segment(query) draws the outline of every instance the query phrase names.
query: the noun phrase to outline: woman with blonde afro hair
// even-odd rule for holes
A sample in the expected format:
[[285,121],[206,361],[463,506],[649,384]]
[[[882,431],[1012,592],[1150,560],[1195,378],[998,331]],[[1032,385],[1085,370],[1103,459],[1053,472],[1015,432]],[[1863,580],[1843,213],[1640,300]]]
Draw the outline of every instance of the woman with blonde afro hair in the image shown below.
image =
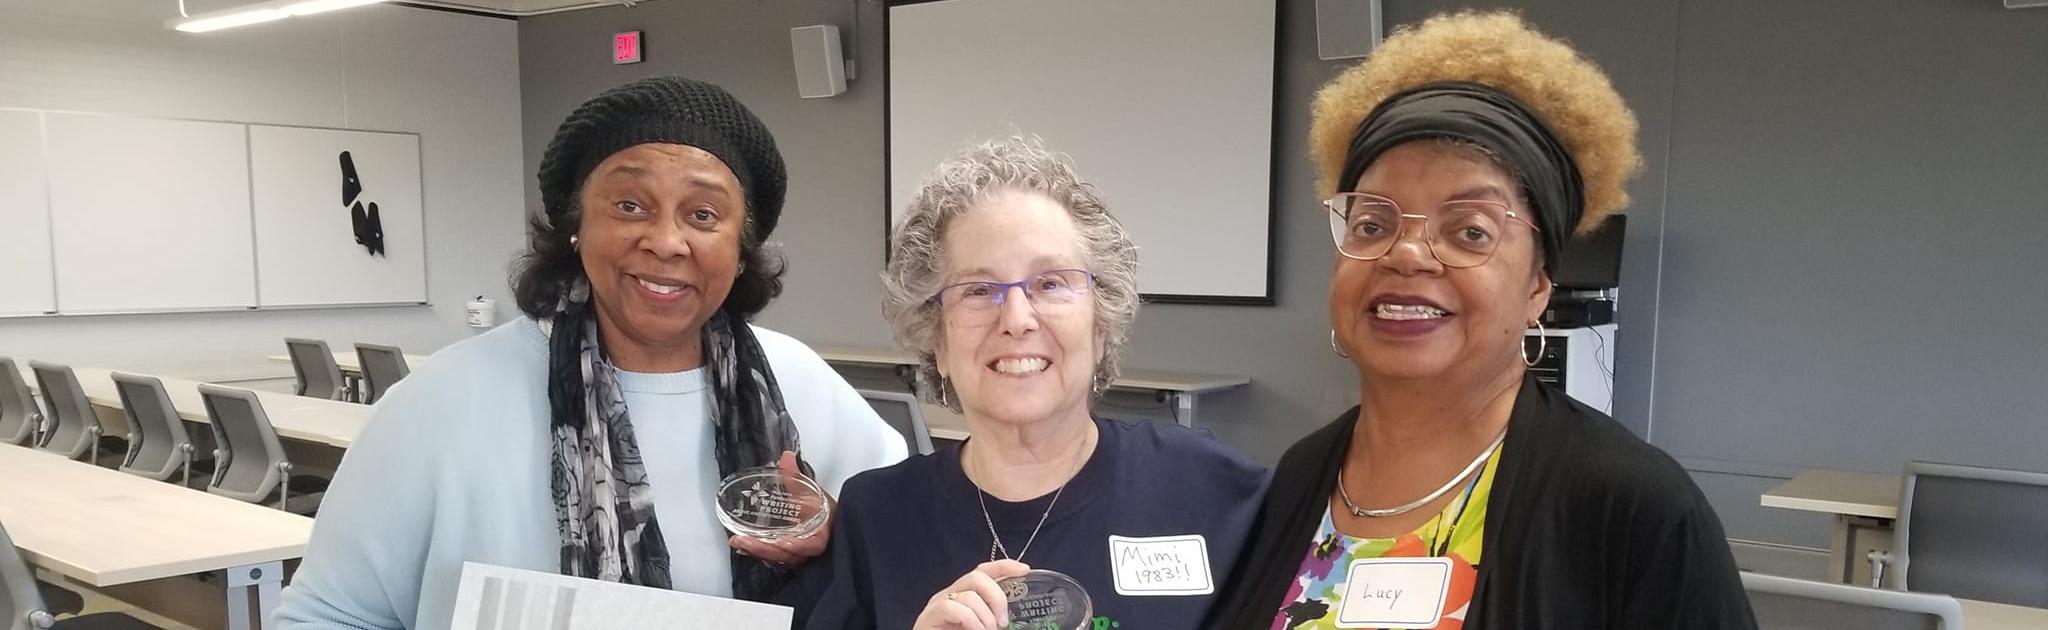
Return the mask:
[[1599,67],[1507,12],[1465,12],[1438,16],[1391,34],[1367,60],[1330,81],[1314,98],[1310,143],[1334,246],[1329,302],[1331,350],[1351,363],[1359,377],[1359,405],[1289,448],[1276,469],[1251,540],[1210,614],[1209,627],[1221,630],[1378,627],[1519,629],[1652,628],[1746,629],[1756,627],[1718,517],[1682,467],[1605,415],[1534,379],[1524,337],[1549,303],[1553,275],[1577,234],[1627,206],[1626,181],[1640,169],[1634,117]]

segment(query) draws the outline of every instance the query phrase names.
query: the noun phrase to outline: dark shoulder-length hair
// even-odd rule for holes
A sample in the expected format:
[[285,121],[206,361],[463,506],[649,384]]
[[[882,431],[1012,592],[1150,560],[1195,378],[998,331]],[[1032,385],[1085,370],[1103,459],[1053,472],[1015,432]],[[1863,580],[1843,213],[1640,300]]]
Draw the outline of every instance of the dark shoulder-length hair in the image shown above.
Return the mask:
[[[580,190],[571,197],[571,206],[553,222],[544,213],[530,217],[527,228],[527,250],[514,264],[510,283],[519,309],[530,318],[543,319],[553,316],[562,297],[576,281],[587,278],[579,254],[569,238],[579,231],[582,214]],[[759,236],[751,206],[747,211],[741,235],[740,268],[731,290],[719,309],[748,321],[781,294],[786,261],[777,249]]]

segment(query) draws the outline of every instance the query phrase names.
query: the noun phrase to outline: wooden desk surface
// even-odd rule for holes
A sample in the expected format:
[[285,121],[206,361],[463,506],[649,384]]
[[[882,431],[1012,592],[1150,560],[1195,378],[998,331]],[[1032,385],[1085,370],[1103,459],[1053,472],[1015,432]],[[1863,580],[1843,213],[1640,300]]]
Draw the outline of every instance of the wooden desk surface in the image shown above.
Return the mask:
[[[1240,376],[1214,375],[1165,371],[1127,369],[1110,385],[1115,388],[1157,391],[1176,391],[1196,394],[1247,385],[1251,382],[1249,378]],[[916,365],[917,359],[908,353],[893,349],[881,349],[828,345],[820,345],[812,347],[827,362],[885,366]]]
[[164,482],[155,481],[24,447],[0,446],[0,503],[0,521],[30,563],[92,586],[111,586],[300,557],[310,534],[313,519]]
[[1957,598],[1962,608],[1965,625],[1969,630],[2040,630],[2048,627],[2048,610],[2019,606],[1977,601]]
[[[326,444],[344,449],[351,445],[369,419],[371,406],[306,397],[280,392],[250,390],[255,392],[278,435],[282,438]],[[179,378],[136,373],[159,378],[181,418],[192,422],[211,423],[198,388],[199,382]],[[74,371],[90,403],[97,406],[119,409],[123,406],[111,375],[115,371],[102,368],[74,367]],[[32,375],[25,375],[32,389],[37,389]],[[21,362],[25,374],[27,362]]]
[[1770,489],[1761,496],[1762,506],[1843,515],[1860,516],[1883,519],[1895,519],[1901,483],[1900,476],[1816,469],[1806,471]]
[[893,348],[881,349],[831,345],[815,345],[811,348],[828,362],[849,363],[886,366],[905,365],[916,365],[917,358],[908,353]]
[[1110,385],[1116,388],[1201,393],[1248,385],[1252,382],[1248,377],[1149,370],[1126,369],[1121,371],[1120,376]]
[[[351,348],[346,350],[340,349],[330,350],[339,369],[344,372],[358,374],[362,371],[358,356]],[[426,361],[429,357],[423,355],[405,354],[404,357],[409,367],[417,367]],[[277,354],[266,357],[269,362],[288,365],[292,363],[290,356],[286,354]]]

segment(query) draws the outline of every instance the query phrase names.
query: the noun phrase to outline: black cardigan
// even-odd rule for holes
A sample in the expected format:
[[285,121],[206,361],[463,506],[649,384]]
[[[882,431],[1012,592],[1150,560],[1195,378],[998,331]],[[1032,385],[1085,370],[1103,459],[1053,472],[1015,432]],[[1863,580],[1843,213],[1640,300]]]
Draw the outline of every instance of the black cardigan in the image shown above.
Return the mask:
[[[1754,629],[1755,623],[1718,518],[1686,472],[1666,454],[1636,438],[1612,419],[1527,376],[1517,394],[1489,502],[1474,597],[1465,629]],[[1282,457],[1234,580],[1220,593],[1206,626],[1214,630],[1268,629],[1326,511],[1338,468],[1347,451],[1359,409],[1355,408],[1297,443]]]

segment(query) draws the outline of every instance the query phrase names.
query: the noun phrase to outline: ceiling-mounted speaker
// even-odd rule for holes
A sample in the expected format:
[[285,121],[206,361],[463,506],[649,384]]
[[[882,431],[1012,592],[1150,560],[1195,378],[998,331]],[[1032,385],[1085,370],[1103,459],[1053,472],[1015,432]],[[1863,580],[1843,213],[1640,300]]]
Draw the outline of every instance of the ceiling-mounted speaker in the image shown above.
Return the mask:
[[1382,0],[1316,0],[1316,22],[1319,59],[1332,60],[1364,57],[1372,52],[1382,37]]
[[846,67],[838,28],[831,24],[791,28],[791,43],[799,94],[803,98],[828,98],[844,93],[847,88]]

